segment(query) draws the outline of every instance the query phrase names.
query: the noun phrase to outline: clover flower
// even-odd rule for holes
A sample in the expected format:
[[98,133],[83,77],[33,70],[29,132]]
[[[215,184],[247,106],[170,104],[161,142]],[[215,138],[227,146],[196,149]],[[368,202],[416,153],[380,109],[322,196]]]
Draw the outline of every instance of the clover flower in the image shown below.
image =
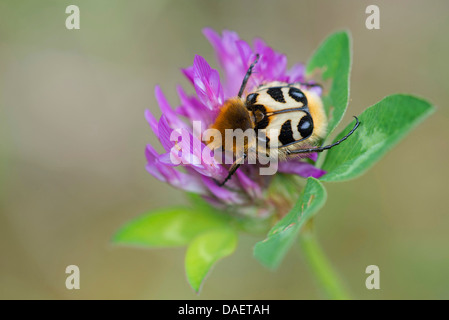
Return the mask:
[[[224,30],[221,36],[211,29],[204,29],[203,33],[213,46],[220,66],[224,72],[221,79],[218,71],[212,68],[202,56],[195,56],[193,65],[183,70],[183,73],[194,87],[196,95],[188,95],[180,86],[176,87],[180,103],[175,109],[170,105],[159,86],[155,87],[155,95],[162,114],[158,122],[148,109],[145,114],[148,122],[166,152],[160,154],[150,145],[146,146],[147,169],[154,177],[177,188],[200,195],[209,202],[220,207],[232,205],[247,206],[257,205],[262,210],[258,213],[270,212],[269,207],[274,203],[265,198],[265,194],[273,177],[260,175],[256,164],[243,164],[225,187],[218,186],[216,182],[226,178],[229,169],[211,156],[207,146],[201,139],[202,133],[214,123],[221,107],[227,99],[236,97],[248,68],[255,59],[257,53],[260,57],[247,84],[244,96],[263,83],[275,81],[292,82],[305,82],[305,66],[299,63],[288,69],[286,56],[273,50],[260,39],[255,39],[252,47],[234,32]],[[316,153],[305,156],[311,160],[297,159],[279,163],[278,172],[308,177],[320,178],[326,172],[309,163],[316,161]],[[181,141],[171,141],[170,137],[175,129],[182,137]],[[314,87],[320,96],[322,88]],[[198,123],[198,128],[194,128],[194,123]],[[174,163],[173,159],[179,160]]]

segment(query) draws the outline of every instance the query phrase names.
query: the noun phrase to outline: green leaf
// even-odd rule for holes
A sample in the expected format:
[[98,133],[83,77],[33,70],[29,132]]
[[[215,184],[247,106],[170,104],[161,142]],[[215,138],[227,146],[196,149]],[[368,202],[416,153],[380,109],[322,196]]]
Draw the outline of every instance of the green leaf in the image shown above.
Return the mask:
[[[319,180],[326,181],[341,181],[351,179],[361,175],[371,167],[409,132],[434,111],[434,107],[428,102],[423,99],[403,94],[397,94],[386,97],[376,104],[366,109],[359,118],[361,123],[359,128],[348,139],[340,145],[329,150],[322,167],[328,173]],[[353,127],[354,123],[350,123],[334,140],[340,139]]]
[[170,247],[187,245],[193,238],[202,233],[211,229],[220,228],[227,226],[229,219],[227,216],[198,208],[180,207],[174,207],[157,210],[141,216],[129,222],[118,231],[113,238],[113,243],[149,247]]
[[326,191],[321,183],[316,179],[311,177],[307,179],[307,183],[293,209],[270,230],[266,239],[257,243],[254,249],[254,255],[262,264],[270,268],[276,268],[280,263],[287,252],[295,240],[301,228],[325,203],[327,196]]
[[351,42],[349,33],[346,31],[340,31],[331,35],[324,41],[313,55],[307,64],[306,71],[307,75],[313,75],[317,73],[321,74],[321,79],[314,79],[320,82],[331,81],[330,87],[326,86],[329,90],[328,92],[324,91],[323,98],[324,107],[328,116],[328,134],[331,134],[344,116],[349,100],[349,84],[351,64]]
[[185,266],[187,278],[188,281],[194,290],[198,293],[205,278],[213,265],[219,260],[233,253],[237,244],[237,235],[235,231],[229,228],[223,228],[221,229],[212,230],[202,234],[195,238],[188,247],[185,259]]

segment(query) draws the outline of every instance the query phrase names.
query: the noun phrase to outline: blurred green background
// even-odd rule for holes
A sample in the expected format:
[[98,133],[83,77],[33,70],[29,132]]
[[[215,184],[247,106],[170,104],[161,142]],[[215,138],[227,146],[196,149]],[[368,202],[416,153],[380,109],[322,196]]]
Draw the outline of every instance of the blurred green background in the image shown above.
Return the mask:
[[[141,250],[111,246],[109,239],[119,226],[133,217],[152,209],[187,202],[182,193],[155,179],[145,171],[144,146],[157,142],[143,116],[146,107],[160,115],[153,93],[154,86],[159,83],[173,105],[177,104],[175,85],[179,83],[192,91],[179,69],[191,65],[195,54],[201,54],[216,68],[213,50],[200,31],[208,25],[216,30],[232,29],[248,42],[257,36],[289,57],[289,65],[307,59],[325,37],[336,30],[348,28],[353,34],[353,61],[350,104],[344,123],[388,94],[406,92],[426,97],[438,107],[438,111],[403,141],[367,174],[356,180],[339,184],[326,184],[330,199],[316,218],[318,237],[326,252],[355,297],[364,299],[449,298],[449,218],[447,206],[447,183],[449,177],[448,110],[449,4],[446,0],[422,1],[233,1],[128,1],[122,0],[24,1],[1,0],[0,9],[0,298],[55,299],[296,299],[321,297],[296,245],[279,269],[273,272],[262,267],[252,256],[252,246],[261,238],[243,235],[236,253],[218,264],[208,278],[199,297],[193,293],[185,279],[183,263],[185,249]],[[372,264],[379,265],[381,273],[381,290],[368,291],[365,287],[365,268]],[[65,289],[65,267],[71,264],[79,265],[81,272],[81,290]],[[81,12],[81,30],[67,30],[65,8],[70,4],[78,5]],[[370,3],[380,6],[381,30],[367,30],[365,9]]]

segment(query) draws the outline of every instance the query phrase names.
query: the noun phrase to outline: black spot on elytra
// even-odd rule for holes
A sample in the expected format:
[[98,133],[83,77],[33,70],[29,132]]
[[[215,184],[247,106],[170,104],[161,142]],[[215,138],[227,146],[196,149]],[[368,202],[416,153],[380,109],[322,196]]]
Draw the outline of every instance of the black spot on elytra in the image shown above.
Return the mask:
[[291,87],[288,92],[290,97],[295,100],[295,101],[300,102],[304,105],[307,105],[307,99],[304,94],[300,89],[293,87]]
[[310,115],[309,116],[308,114],[301,118],[301,119],[298,125],[298,131],[301,135],[304,138],[308,137],[312,134],[313,130],[313,121]]
[[270,87],[272,88],[268,88],[267,93],[276,101],[281,103],[285,103],[287,101],[285,101],[283,93],[281,88],[279,87]]
[[279,141],[284,145],[294,142],[295,140],[293,137],[293,133],[291,125],[291,120],[288,120],[282,125],[279,137]]
[[246,99],[246,104],[249,105],[253,105],[257,102],[257,98],[259,94],[257,93],[252,93],[248,95]]

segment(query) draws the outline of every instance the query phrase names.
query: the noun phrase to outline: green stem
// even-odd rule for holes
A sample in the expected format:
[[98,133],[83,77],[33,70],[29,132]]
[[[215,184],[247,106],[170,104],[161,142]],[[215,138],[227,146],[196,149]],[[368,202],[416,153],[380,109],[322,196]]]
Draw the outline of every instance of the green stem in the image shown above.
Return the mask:
[[312,272],[316,278],[321,288],[329,299],[338,300],[348,300],[350,297],[337,274],[333,269],[318,243],[313,229],[311,226],[313,222],[311,221],[306,225],[305,225],[299,237],[302,252]]

